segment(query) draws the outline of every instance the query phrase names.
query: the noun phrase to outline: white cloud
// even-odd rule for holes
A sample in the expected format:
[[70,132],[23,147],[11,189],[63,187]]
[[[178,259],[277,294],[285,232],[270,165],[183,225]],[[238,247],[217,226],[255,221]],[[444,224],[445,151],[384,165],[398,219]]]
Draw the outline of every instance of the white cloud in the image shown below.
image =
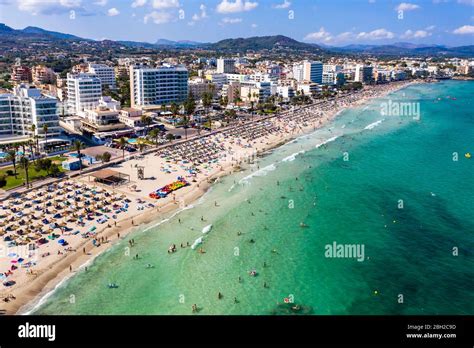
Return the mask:
[[96,0],[98,1],[94,2],[95,5],[102,6],[106,6],[108,2],[108,0]]
[[107,13],[108,16],[116,16],[120,14],[119,10],[116,9],[118,8],[110,8]]
[[338,34],[334,39],[334,41],[342,42],[350,40],[355,39],[355,34],[352,32],[345,32]]
[[413,30],[406,30],[405,33],[400,36],[401,38],[406,39],[416,39],[425,38],[432,35],[430,32],[423,30],[411,31]]
[[221,24],[235,24],[240,23],[242,22],[242,18],[232,18],[226,17],[221,20]]
[[58,14],[67,12],[72,9],[79,9],[81,5],[82,0],[17,0],[18,8],[21,11],[29,12],[33,15],[42,14],[48,15],[49,14]]
[[280,4],[273,5],[273,8],[278,9],[285,9],[290,7],[291,6],[291,2],[287,0],[284,0],[284,2]]
[[474,6],[474,0],[459,0],[457,1],[460,5],[461,4],[467,5]]
[[144,6],[147,2],[147,0],[134,0],[131,5],[132,8],[135,8]]
[[247,0],[234,0],[236,1],[228,0],[222,0],[222,2],[217,5],[216,10],[217,12],[222,13],[236,13],[241,12],[250,11],[254,9],[258,6],[258,2],[254,2]]
[[152,7],[155,9],[165,9],[180,7],[179,0],[153,0]]
[[395,9],[398,11],[410,11],[415,10],[420,8],[420,6],[415,4],[409,3],[402,2],[404,3],[400,3]]
[[391,39],[395,37],[395,35],[391,32],[383,28],[379,29],[377,29],[370,32],[361,32],[357,35],[357,39],[362,40],[374,40],[387,39]]
[[200,13],[198,15],[197,13],[192,16],[192,20],[195,21],[203,20],[204,19],[208,18],[208,16],[206,10],[206,6],[203,4],[201,4],[199,8],[200,9]]
[[259,26],[255,23],[254,23],[252,24],[251,25],[252,28],[256,28]]
[[152,11],[154,12],[149,13],[144,16],[144,23],[147,24],[150,20],[156,24],[162,24],[167,23],[173,20],[174,17],[169,13],[167,12]]
[[332,38],[331,34],[324,29],[324,27],[321,27],[319,31],[317,32],[310,33],[305,36],[304,40],[309,41],[321,42],[322,41],[328,42],[332,40]]
[[431,25],[427,27],[426,26],[425,30],[430,31],[434,30],[436,27],[435,25]]
[[465,25],[458,28],[453,31],[454,34],[463,35],[470,34],[474,34],[474,26],[470,25]]

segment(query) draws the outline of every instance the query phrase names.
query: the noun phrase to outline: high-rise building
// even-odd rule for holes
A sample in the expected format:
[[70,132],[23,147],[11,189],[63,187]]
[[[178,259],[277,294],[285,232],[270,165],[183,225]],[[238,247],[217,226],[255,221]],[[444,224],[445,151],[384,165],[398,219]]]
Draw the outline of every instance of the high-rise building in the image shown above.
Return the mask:
[[32,76],[30,68],[26,66],[22,65],[14,65],[12,69],[11,77],[10,79],[12,83],[16,85],[22,83],[30,83],[32,80]]
[[373,79],[373,67],[371,66],[367,66],[359,64],[357,64],[355,70],[354,82],[370,83]]
[[32,68],[32,79],[35,84],[44,84],[53,83],[55,80],[56,76],[53,70],[52,69],[42,65],[38,65]]
[[68,109],[70,113],[75,114],[82,112],[86,109],[93,109],[98,105],[100,97],[102,96],[102,88],[101,81],[95,74],[82,73],[77,74],[67,74],[67,81]]
[[231,74],[235,72],[235,61],[234,59],[224,58],[220,58],[218,59],[217,60],[217,73],[227,73]]
[[104,64],[95,64],[89,63],[88,70],[89,73],[94,74],[100,79],[102,84],[102,88],[107,88],[113,90],[117,89],[116,88],[116,84],[115,71],[113,67],[110,67]]
[[[0,136],[29,136],[31,137],[35,135],[44,138],[43,126],[46,124],[48,128],[47,134],[48,138],[60,135],[59,118],[57,104],[57,99],[49,96],[42,95],[39,89],[22,84],[14,88],[13,94],[0,94]],[[32,125],[36,126],[35,134],[33,134]]]
[[181,103],[188,97],[188,70],[183,66],[174,66],[167,65],[156,68],[153,68],[140,66],[130,67],[130,83],[131,105],[133,109],[136,106],[144,106],[168,104],[172,102]]
[[303,64],[303,78],[305,81],[309,81],[315,83],[321,84],[322,82],[323,65],[321,62],[317,61],[304,61]]
[[303,64],[294,64],[293,67],[292,71],[293,73],[293,78],[299,82],[304,80],[304,69]]

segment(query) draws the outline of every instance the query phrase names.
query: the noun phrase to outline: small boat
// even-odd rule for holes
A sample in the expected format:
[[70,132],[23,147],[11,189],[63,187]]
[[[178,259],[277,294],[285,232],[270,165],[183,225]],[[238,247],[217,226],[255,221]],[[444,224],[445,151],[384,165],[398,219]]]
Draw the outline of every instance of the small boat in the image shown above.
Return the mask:
[[118,288],[118,285],[115,283],[109,283],[108,286],[109,290],[110,289]]
[[251,270],[250,272],[249,270],[249,275],[254,277],[258,275],[256,274],[258,274],[256,270]]
[[150,269],[150,268],[154,268],[154,265],[150,264],[146,264],[145,268]]

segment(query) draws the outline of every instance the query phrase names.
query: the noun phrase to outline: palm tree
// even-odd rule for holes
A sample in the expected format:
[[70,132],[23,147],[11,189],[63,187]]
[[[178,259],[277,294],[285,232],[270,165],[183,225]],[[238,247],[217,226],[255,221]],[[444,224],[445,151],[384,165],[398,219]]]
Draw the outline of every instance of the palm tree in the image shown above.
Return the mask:
[[155,140],[154,141],[157,148],[158,145],[158,142],[157,141],[159,134],[159,130],[157,129],[152,129],[149,134],[150,138]]
[[185,138],[187,141],[187,130],[189,123],[189,117],[186,115],[184,115],[183,118],[183,125],[185,133]]
[[170,111],[172,112],[173,116],[173,118],[177,115],[179,111],[179,107],[177,103],[176,102],[172,102],[171,104]]
[[29,167],[29,161],[27,157],[23,156],[20,159],[20,165],[25,171],[26,186],[28,189],[29,185],[29,175],[28,171]]
[[125,154],[124,156],[125,152],[125,147],[127,144],[128,143],[126,138],[122,137],[118,140],[118,143],[122,149],[123,153],[123,160],[125,156]]
[[31,155],[33,160],[35,159],[33,148],[34,146],[34,142],[31,138],[29,141],[28,139],[28,144]]
[[82,165],[81,150],[85,148],[85,144],[79,140],[75,140],[72,145],[72,149],[77,152],[79,161],[80,161],[80,169],[82,172]]
[[146,143],[144,139],[142,138],[140,138],[137,142],[138,148],[139,146],[139,151],[142,152],[145,148],[147,144]]
[[[207,92],[203,94],[202,100],[203,108],[204,106],[206,116],[210,115],[209,114],[209,108],[212,104],[212,99],[213,97],[211,93],[207,93]],[[212,121],[210,118],[210,127],[212,130]]]
[[149,127],[153,122],[153,121],[152,117],[147,116],[145,119],[146,130],[146,134],[148,133]]
[[[36,143],[36,148],[37,148],[36,152],[38,152],[38,139],[36,135],[36,126],[37,125],[33,124],[32,123],[31,128],[33,141]],[[33,158],[35,157],[33,153]]]
[[11,161],[14,169],[14,174],[15,178],[17,178],[16,161],[16,150],[9,150],[6,157],[7,161]]
[[45,123],[43,126],[43,130],[45,139],[45,142],[44,149],[46,153],[47,139],[48,125]]

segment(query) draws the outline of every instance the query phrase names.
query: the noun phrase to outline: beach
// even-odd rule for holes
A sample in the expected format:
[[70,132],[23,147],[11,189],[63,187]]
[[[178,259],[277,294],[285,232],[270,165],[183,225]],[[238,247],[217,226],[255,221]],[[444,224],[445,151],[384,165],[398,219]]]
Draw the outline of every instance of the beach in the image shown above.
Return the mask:
[[[203,196],[217,179],[238,171],[252,163],[258,156],[301,135],[315,130],[327,124],[337,116],[342,110],[365,103],[372,98],[379,98],[409,85],[414,82],[406,82],[372,87],[362,93],[342,100],[329,102],[261,120],[235,126],[214,134],[158,150],[154,153],[139,156],[116,165],[111,169],[130,175],[131,183],[112,188],[90,181],[88,176],[69,179],[68,184],[59,188],[70,187],[89,192],[91,201],[96,192],[116,197],[120,208],[127,206],[115,219],[108,218],[104,224],[98,224],[94,221],[94,233],[86,238],[81,237],[91,228],[90,223],[80,227],[74,226],[70,232],[80,231],[72,235],[64,235],[63,239],[67,239],[68,245],[64,248],[54,240],[39,246],[32,256],[39,260],[36,265],[26,268],[18,267],[8,279],[15,281],[14,285],[1,291],[0,296],[10,298],[9,302],[2,302],[2,309],[8,314],[17,313],[23,306],[49,292],[64,279],[78,272],[95,258],[116,243],[126,238],[133,238],[133,234],[129,234],[143,225],[157,220],[178,209],[184,209]],[[165,198],[157,200],[150,198],[149,194],[159,188],[174,182],[178,177],[184,178],[190,185],[173,192]],[[8,257],[9,251],[0,260],[2,270],[11,265],[12,257]],[[137,176],[137,167],[144,167],[144,179],[140,180]],[[54,187],[51,195],[55,194],[58,187]],[[48,256],[43,258],[40,256],[48,252]],[[98,241],[94,247],[91,240]],[[23,203],[34,198],[30,196]],[[46,196],[48,189],[44,188]]]

